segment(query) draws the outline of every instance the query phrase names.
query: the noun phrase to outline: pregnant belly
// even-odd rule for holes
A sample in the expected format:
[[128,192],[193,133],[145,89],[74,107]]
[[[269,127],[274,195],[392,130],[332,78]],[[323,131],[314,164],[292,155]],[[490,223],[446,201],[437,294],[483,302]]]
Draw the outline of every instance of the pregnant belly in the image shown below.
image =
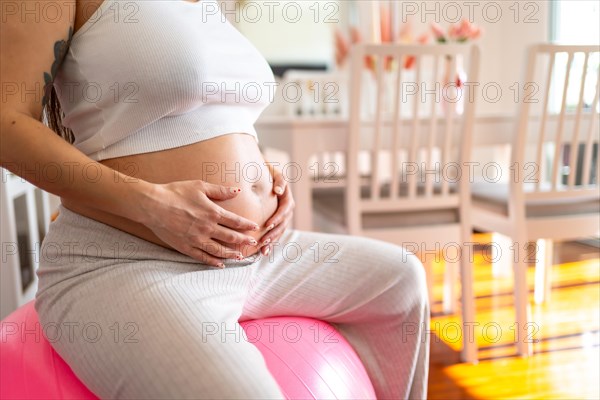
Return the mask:
[[[168,150],[103,160],[102,163],[124,174],[155,183],[166,183],[185,180],[201,180],[216,184],[239,187],[241,191],[235,198],[223,201],[214,201],[221,207],[257,223],[261,226],[261,230],[243,232],[259,240],[266,231],[264,225],[267,220],[277,210],[277,199],[272,190],[273,183],[270,172],[254,138],[248,134],[232,133],[204,141]],[[75,211],[170,249],[170,246],[160,240],[150,229],[136,222],[61,199],[63,205]],[[245,256],[256,253],[259,248],[245,245],[241,250]]]

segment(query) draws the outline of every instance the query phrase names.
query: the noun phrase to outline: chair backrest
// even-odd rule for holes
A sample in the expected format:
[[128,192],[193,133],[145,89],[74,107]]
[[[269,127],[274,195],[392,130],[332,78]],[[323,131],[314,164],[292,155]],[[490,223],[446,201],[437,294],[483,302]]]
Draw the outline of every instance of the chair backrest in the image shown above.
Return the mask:
[[[394,44],[363,44],[356,45],[351,49],[349,138],[347,164],[346,217],[351,232],[360,231],[361,213],[395,212],[458,208],[462,199],[467,200],[470,192],[464,169],[465,163],[470,157],[476,92],[469,89],[461,70],[461,65],[468,57],[467,80],[471,82],[477,81],[479,70],[479,49],[476,45],[456,44],[418,45]],[[359,152],[368,150],[370,157],[370,175],[364,179],[359,175]],[[458,109],[464,105],[464,112]]]
[[598,179],[600,168],[598,161],[598,142],[600,47],[596,45],[570,45],[538,44],[530,47],[527,54],[524,82],[520,85],[519,111],[512,151],[511,180],[511,202],[520,204],[529,199],[536,200],[569,199],[584,198],[598,195]]

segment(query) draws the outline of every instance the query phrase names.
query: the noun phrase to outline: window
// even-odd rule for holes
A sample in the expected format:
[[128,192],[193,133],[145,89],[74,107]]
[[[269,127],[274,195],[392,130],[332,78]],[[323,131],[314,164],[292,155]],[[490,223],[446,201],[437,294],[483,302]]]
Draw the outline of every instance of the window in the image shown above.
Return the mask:
[[[559,0],[551,3],[551,11],[550,38],[553,43],[573,45],[583,45],[598,44],[600,40],[600,30],[599,26],[600,14],[600,2],[593,0]],[[567,65],[567,53],[558,53],[556,57],[556,62],[553,74],[549,111],[559,113],[561,105]],[[578,100],[580,86],[577,84],[581,82],[584,65],[584,57],[583,53],[577,53],[574,58],[569,78],[569,86],[567,90],[567,111],[571,111]],[[584,107],[588,108],[593,101],[600,64],[597,52],[590,59],[586,73],[584,93]]]
[[552,42],[566,44],[598,44],[600,41],[600,31],[599,27],[600,13],[600,2],[593,0],[561,0],[551,2],[551,28],[550,37]]

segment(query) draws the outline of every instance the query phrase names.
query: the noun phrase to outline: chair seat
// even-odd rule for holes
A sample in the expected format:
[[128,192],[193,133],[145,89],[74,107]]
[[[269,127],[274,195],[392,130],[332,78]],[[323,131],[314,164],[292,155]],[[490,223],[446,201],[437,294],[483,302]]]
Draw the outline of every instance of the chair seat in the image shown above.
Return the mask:
[[[380,229],[443,224],[459,223],[458,209],[440,209],[438,210],[427,210],[423,211],[419,210],[367,213],[363,213],[362,218],[362,225],[363,229]],[[313,205],[316,214],[326,218],[332,222],[340,226],[345,226],[346,212],[346,208],[344,196],[345,189],[336,187],[323,189],[318,188],[313,190]],[[389,186],[384,186],[382,197],[389,196]],[[369,187],[363,187],[363,197],[366,198],[368,193]],[[406,185],[401,185],[401,192],[403,192]],[[451,186],[451,193],[455,192],[455,188]],[[417,192],[421,192],[425,189],[420,187]],[[434,193],[440,190],[434,188]]]
[[[588,197],[579,197],[575,199],[565,198],[556,199],[528,200],[526,204],[526,216],[534,218],[567,215],[587,214],[600,213],[600,196],[591,195]],[[499,183],[482,183],[475,183],[471,185],[472,201],[472,206],[478,208],[505,216],[508,216],[509,184]],[[534,187],[532,184],[525,184],[524,187],[525,192],[532,192]]]

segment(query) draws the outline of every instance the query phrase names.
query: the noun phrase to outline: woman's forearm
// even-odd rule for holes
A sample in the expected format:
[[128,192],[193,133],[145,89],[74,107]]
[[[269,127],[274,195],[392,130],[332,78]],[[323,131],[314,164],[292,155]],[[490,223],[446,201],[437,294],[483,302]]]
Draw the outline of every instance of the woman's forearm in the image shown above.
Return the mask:
[[84,204],[88,207],[94,208],[124,217],[143,224],[146,214],[143,210],[143,206],[152,196],[153,184],[142,180],[125,175],[91,159],[54,133],[51,129],[27,114],[14,110],[4,108],[0,116],[0,166],[8,170],[49,193]]

